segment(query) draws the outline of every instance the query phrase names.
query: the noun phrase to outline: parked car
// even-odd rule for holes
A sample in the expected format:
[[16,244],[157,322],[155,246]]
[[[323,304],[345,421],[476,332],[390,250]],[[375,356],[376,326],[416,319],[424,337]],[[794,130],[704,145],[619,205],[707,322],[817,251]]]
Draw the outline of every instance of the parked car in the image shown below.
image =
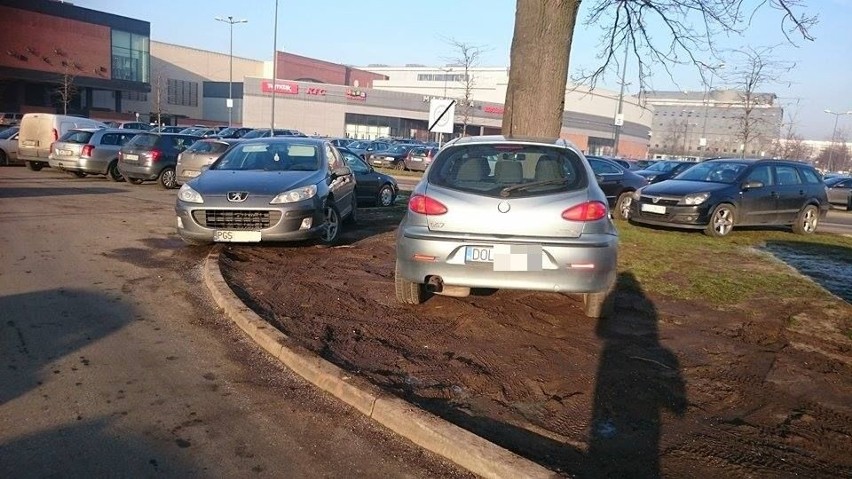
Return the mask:
[[[255,129],[252,131],[245,134],[242,138],[245,139],[250,139],[263,138],[270,137],[270,129],[264,129]],[[289,129],[274,129],[274,137],[282,136],[303,137],[308,137],[301,132],[297,130]]]
[[188,135],[200,137],[211,137],[216,136],[217,132],[214,128],[200,127],[189,127],[180,131],[179,133],[184,135]]
[[161,127],[156,127],[150,130],[153,133],[179,133],[187,127],[179,126],[159,126]]
[[369,156],[377,152],[381,152],[386,150],[391,147],[391,142],[380,141],[358,140],[347,145],[348,149],[360,156],[369,163]]
[[843,207],[848,211],[852,211],[852,177],[835,176],[824,181],[827,188],[827,195],[829,203],[835,205]]
[[606,195],[608,203],[612,210],[615,218],[624,220],[628,219],[633,196],[633,192],[649,184],[648,180],[644,177],[624,168],[620,164],[601,157],[586,156],[589,163],[598,180],[599,185]]
[[466,296],[472,288],[506,288],[583,294],[586,316],[597,317],[608,314],[612,303],[610,294],[616,278],[618,234],[609,216],[606,197],[596,181],[593,171],[576,146],[566,141],[513,139],[500,136],[478,136],[451,140],[438,154],[428,172],[412,192],[408,210],[397,231],[395,286],[397,299],[402,303],[417,304],[425,300],[428,293]]
[[141,122],[129,122],[107,121],[102,122],[108,126],[106,127],[117,129],[127,129],[139,131],[147,131],[152,129],[152,126],[147,123]]
[[230,146],[240,140],[205,138],[197,141],[188,148],[177,156],[177,161],[175,169],[177,184],[180,185],[201,174],[204,166],[208,166],[221,156]]
[[394,144],[385,150],[372,153],[369,158],[369,162],[372,166],[386,168],[401,170],[405,170],[405,161],[410,151],[416,146],[413,144]]
[[12,126],[19,125],[22,118],[24,114],[18,113],[1,112],[0,115],[0,125],[7,126]]
[[330,141],[334,146],[339,148],[341,147],[345,147],[349,144],[355,141],[355,140],[347,138],[335,138],[330,140]]
[[385,207],[393,205],[399,190],[396,180],[392,176],[377,172],[359,156],[353,152],[345,148],[339,147],[338,150],[342,156],[346,164],[352,171],[355,176],[356,184],[355,190],[359,204],[372,204]]
[[681,172],[697,164],[694,162],[667,160],[661,160],[642,170],[635,171],[635,173],[644,177],[651,183],[657,183],[666,180],[675,176]]
[[49,159],[49,163],[52,168],[72,173],[79,177],[83,177],[90,174],[97,175],[106,175],[111,181],[125,181],[118,169],[118,154],[122,146],[143,131],[124,129],[95,129],[89,128],[70,130],[57,141],[53,143]]
[[432,162],[440,149],[436,147],[422,146],[416,146],[410,150],[410,151],[406,158],[404,159],[405,169],[413,171],[425,171]]
[[13,164],[18,163],[18,154],[17,156],[18,147],[19,127],[11,127],[0,132],[0,166],[7,166]]
[[247,133],[253,131],[253,128],[243,127],[229,127],[231,128],[226,128],[218,132],[217,137],[225,139],[236,139],[241,138]]
[[74,116],[43,113],[28,113],[23,116],[19,133],[18,156],[25,161],[28,168],[33,171],[38,171],[49,165],[49,157],[51,150],[51,144],[56,141],[71,129],[88,128],[106,128],[105,124],[94,120]]
[[630,216],[630,222],[690,229],[702,229],[707,235],[717,237],[728,235],[735,226],[791,225],[795,234],[813,234],[829,208],[825,185],[815,169],[803,163],[779,160],[723,159],[702,162],[671,179],[642,188],[634,193]]
[[145,132],[137,135],[122,147],[119,154],[118,168],[123,177],[131,184],[138,185],[145,181],[155,180],[165,189],[177,187],[177,179],[175,169],[178,155],[201,138],[196,136],[180,134],[156,133]]
[[339,236],[342,222],[348,219],[355,220],[357,216],[356,184],[352,172],[345,164],[339,152],[327,141],[297,137],[276,137],[266,139],[246,140],[235,145],[209,167],[205,173],[182,185],[176,202],[177,232],[186,243],[284,241],[318,238],[332,244]]

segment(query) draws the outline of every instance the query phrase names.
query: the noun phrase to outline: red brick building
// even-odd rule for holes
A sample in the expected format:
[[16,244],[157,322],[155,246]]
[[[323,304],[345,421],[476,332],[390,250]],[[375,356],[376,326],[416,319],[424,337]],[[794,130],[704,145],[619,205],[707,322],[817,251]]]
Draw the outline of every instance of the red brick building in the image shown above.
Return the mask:
[[338,85],[353,86],[364,88],[372,88],[373,80],[387,80],[386,76],[335,63],[283,52],[277,52],[277,78],[286,80],[303,81],[317,83],[326,83]]

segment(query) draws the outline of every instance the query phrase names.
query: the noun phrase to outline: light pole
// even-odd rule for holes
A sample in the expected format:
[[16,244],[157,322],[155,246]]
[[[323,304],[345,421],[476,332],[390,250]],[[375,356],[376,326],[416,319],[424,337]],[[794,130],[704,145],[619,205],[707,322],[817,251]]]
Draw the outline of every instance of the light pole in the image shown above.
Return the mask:
[[620,90],[618,100],[616,115],[614,121],[615,130],[614,137],[613,157],[617,157],[619,148],[620,134],[624,122],[623,117],[623,102],[625,85],[625,79],[629,49],[629,42],[625,42],[624,60],[621,73],[620,84]]
[[824,112],[835,116],[835,119],[833,131],[831,139],[831,143],[829,147],[829,157],[827,167],[828,172],[832,171],[833,151],[839,117],[845,115],[852,115],[852,111],[840,112],[834,112],[829,109],[825,109]]
[[709,142],[706,136],[707,119],[709,114],[709,95],[712,91],[715,70],[724,68],[726,64],[722,63],[713,68],[710,69],[710,79],[708,88],[705,90],[704,101],[704,116],[701,137],[699,141],[700,147],[701,147],[702,157],[706,157],[706,152]]
[[271,116],[270,137],[274,137],[275,102],[276,93],[277,71],[277,36],[278,14],[278,9],[279,1],[275,0],[274,18],[273,41],[273,74],[272,83],[271,106]]
[[227,101],[228,115],[228,127],[232,126],[233,91],[233,25],[239,23],[248,23],[248,21],[244,19],[238,20],[234,20],[233,16],[229,16],[225,18],[216,17],[215,20],[229,24],[230,36],[229,65],[229,96]]

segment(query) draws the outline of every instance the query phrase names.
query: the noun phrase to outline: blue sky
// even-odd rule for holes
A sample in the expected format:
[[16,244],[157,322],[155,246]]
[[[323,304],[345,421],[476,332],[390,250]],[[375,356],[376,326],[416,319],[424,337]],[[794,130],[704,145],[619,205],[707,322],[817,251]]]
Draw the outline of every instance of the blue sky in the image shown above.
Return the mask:
[[[444,39],[449,38],[486,47],[481,66],[507,66],[512,38],[515,0],[436,0],[422,1],[359,0],[355,2],[339,0],[317,0],[307,1],[279,0],[278,48],[289,52],[352,65],[417,63],[431,65],[446,63],[453,51]],[[819,15],[820,22],[811,32],[817,39],[812,42],[799,41],[797,47],[785,44],[775,49],[777,58],[796,63],[795,69],[762,90],[777,93],[788,112],[795,112],[797,130],[808,139],[829,139],[835,119],[822,111],[827,108],[837,111],[852,110],[852,6],[852,0],[808,0],[808,11]],[[143,2],[126,0],[74,0],[75,5],[150,21],[153,40],[224,52],[228,52],[228,26],[213,19],[218,15],[249,20],[248,24],[234,26],[234,55],[266,60],[271,58],[274,0],[147,0]],[[718,45],[736,48],[748,45],[755,47],[785,43],[780,27],[780,16],[774,11],[765,8],[754,19],[744,37],[719,38]],[[571,55],[571,71],[595,67],[601,28],[578,23]],[[652,87],[659,90],[703,89],[696,70],[690,68],[677,68],[675,82],[662,72],[652,79]],[[852,140],[852,116],[840,117],[839,129],[847,132]],[[602,87],[617,89],[616,76],[612,74],[600,83]],[[639,85],[628,66],[627,81]],[[580,22],[586,17],[581,7]]]

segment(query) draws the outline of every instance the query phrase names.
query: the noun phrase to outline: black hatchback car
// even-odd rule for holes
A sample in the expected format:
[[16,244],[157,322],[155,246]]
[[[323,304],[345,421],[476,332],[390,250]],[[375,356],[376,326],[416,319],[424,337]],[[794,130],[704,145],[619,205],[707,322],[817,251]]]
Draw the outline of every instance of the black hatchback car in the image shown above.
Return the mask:
[[656,162],[644,169],[638,170],[634,172],[644,177],[651,183],[657,183],[666,180],[675,176],[696,164],[695,162],[666,160]]
[[170,189],[178,186],[176,172],[177,156],[202,137],[182,134],[144,132],[135,136],[119,150],[118,169],[124,178],[131,184],[138,185],[144,181],[155,180],[165,189]]
[[628,219],[634,191],[645,186],[649,183],[645,178],[625,168],[619,163],[602,157],[586,156],[589,163],[598,180],[599,185],[605,194],[614,217],[623,220]]
[[630,210],[630,221],[645,224],[694,229],[703,229],[706,234],[718,237],[728,235],[735,226],[791,225],[796,234],[810,234],[816,231],[820,219],[825,217],[829,208],[825,185],[815,169],[803,163],[780,160],[721,159],[699,163],[672,179],[647,186],[635,192]]

